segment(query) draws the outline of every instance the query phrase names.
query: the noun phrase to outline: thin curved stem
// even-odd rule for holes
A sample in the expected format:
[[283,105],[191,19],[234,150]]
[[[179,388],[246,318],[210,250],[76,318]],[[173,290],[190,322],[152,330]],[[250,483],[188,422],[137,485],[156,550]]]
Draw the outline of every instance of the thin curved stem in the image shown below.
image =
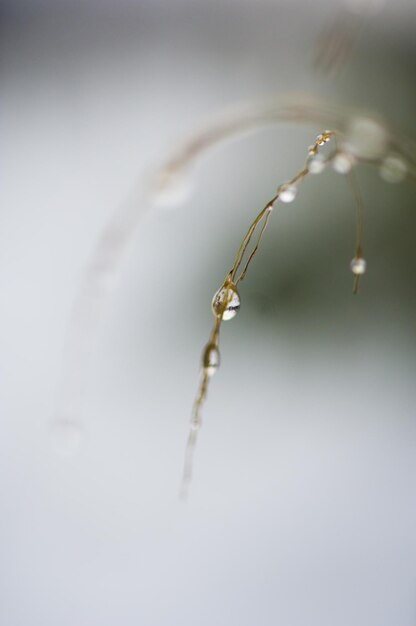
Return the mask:
[[272,210],[272,207],[270,206],[265,215],[265,219],[264,219],[262,227],[260,231],[258,239],[254,248],[249,257],[243,270],[240,275],[235,281],[236,287],[239,282],[243,280],[247,272],[249,266],[252,260],[256,254],[258,250],[260,244],[264,233],[268,225]]
[[[245,277],[250,264],[257,253],[270,218],[275,204],[278,200],[282,188],[299,184],[308,175],[309,171],[307,161],[300,171],[289,181],[279,187],[277,193],[270,199],[251,224],[238,249],[232,268],[226,277],[220,290],[224,289],[224,293],[228,294],[231,287],[234,289]],[[201,381],[194,404],[191,421],[191,425],[185,451],[184,467],[180,492],[181,498],[186,498],[193,473],[193,461],[197,438],[197,433],[202,425],[201,410],[207,394],[210,377],[203,361],[203,366],[201,374]],[[227,305],[227,294],[221,308],[217,311],[213,330],[208,345],[214,343],[218,349],[220,328]],[[328,142],[334,135],[334,131],[326,131],[317,137],[315,141],[308,151],[310,156],[318,153],[319,147]],[[245,265],[239,276],[236,278],[238,272],[253,236],[262,221],[263,222],[255,245],[247,260]],[[333,158],[330,154],[324,162],[328,162]]]

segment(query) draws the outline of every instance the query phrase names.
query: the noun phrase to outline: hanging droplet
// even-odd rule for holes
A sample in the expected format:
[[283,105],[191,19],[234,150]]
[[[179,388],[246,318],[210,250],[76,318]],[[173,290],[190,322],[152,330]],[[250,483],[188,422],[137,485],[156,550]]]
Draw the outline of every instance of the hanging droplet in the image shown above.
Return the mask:
[[320,174],[325,168],[326,163],[325,162],[325,158],[319,154],[311,155],[307,160],[307,168],[310,174]]
[[222,317],[222,320],[226,321],[235,317],[240,308],[240,298],[235,285],[231,282],[229,282],[218,291],[215,295],[212,302],[212,309],[215,317]]
[[286,203],[290,203],[291,202],[295,199],[297,192],[297,187],[293,185],[284,184],[280,186],[278,190],[279,198],[282,202]]
[[340,174],[346,174],[350,172],[354,163],[354,158],[349,154],[345,152],[340,152],[335,155],[332,164],[332,166],[335,171]]
[[365,273],[367,264],[365,260],[361,257],[354,257],[351,262],[350,267],[354,275],[359,276],[364,274]]
[[315,142],[318,146],[322,146],[330,140],[332,136],[332,132],[329,130],[325,130],[324,132],[318,135],[315,141]]
[[220,354],[218,349],[216,345],[211,343],[206,346],[203,355],[202,363],[203,369],[207,376],[211,377],[215,374],[219,367],[220,363]]
[[394,155],[390,155],[385,158],[381,163],[379,172],[381,177],[388,183],[397,183],[401,182],[405,179],[407,172],[407,168],[406,164],[402,158]]

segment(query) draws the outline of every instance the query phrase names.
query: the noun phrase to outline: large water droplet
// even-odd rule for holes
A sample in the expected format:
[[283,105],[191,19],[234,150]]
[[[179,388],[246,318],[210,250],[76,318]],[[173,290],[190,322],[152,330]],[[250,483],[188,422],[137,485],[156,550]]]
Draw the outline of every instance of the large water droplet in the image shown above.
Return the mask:
[[230,282],[221,288],[215,295],[212,302],[212,308],[213,312],[216,317],[222,317],[222,320],[226,321],[235,317],[240,308],[240,297],[234,284]]
[[214,375],[218,369],[220,364],[220,354],[218,349],[215,344],[208,344],[205,348],[202,361],[204,371],[210,378]]

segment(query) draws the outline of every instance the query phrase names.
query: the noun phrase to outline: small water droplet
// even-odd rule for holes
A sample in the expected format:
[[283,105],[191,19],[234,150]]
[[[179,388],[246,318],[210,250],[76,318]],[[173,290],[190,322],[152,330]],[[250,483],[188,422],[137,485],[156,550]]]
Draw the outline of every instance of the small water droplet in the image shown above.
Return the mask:
[[318,146],[322,146],[330,140],[332,136],[332,132],[329,130],[325,130],[325,131],[317,136],[315,142]]
[[381,163],[379,172],[381,177],[388,183],[397,183],[401,182],[405,179],[407,172],[407,168],[406,164],[403,159],[399,156],[394,155],[390,155],[385,158]]
[[218,317],[222,316],[222,320],[226,321],[235,317],[240,308],[240,298],[237,290],[234,284],[230,282],[222,287],[220,289],[215,295],[212,302],[212,308],[214,316]]
[[380,157],[385,150],[388,137],[386,129],[377,121],[370,118],[363,117],[359,117],[351,120],[346,136],[345,143],[349,151],[359,158],[371,159]]
[[288,203],[292,202],[295,198],[297,194],[297,187],[293,185],[284,184],[279,187],[278,191],[280,200],[285,203]]
[[219,367],[220,363],[220,354],[218,349],[215,344],[208,344],[205,348],[202,361],[203,369],[207,376],[211,377],[215,374]]
[[325,158],[319,154],[311,155],[307,160],[307,168],[310,174],[318,174],[322,172],[325,168],[326,163],[325,162]]
[[354,275],[359,276],[357,275],[362,275],[365,273],[367,265],[366,260],[361,257],[354,257],[351,262],[350,267]]
[[350,172],[354,163],[354,158],[349,154],[345,152],[340,152],[334,156],[334,160],[333,158],[332,166],[335,171],[340,174],[346,174]]

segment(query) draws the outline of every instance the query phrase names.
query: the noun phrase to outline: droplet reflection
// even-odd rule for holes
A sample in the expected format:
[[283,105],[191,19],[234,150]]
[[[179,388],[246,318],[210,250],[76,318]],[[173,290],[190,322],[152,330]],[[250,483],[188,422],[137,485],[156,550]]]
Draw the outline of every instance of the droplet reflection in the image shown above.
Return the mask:
[[212,302],[212,309],[215,317],[222,317],[222,320],[227,321],[233,319],[239,310],[240,308],[240,298],[237,289],[233,283],[229,283],[225,286],[221,287],[219,291],[215,295]]

